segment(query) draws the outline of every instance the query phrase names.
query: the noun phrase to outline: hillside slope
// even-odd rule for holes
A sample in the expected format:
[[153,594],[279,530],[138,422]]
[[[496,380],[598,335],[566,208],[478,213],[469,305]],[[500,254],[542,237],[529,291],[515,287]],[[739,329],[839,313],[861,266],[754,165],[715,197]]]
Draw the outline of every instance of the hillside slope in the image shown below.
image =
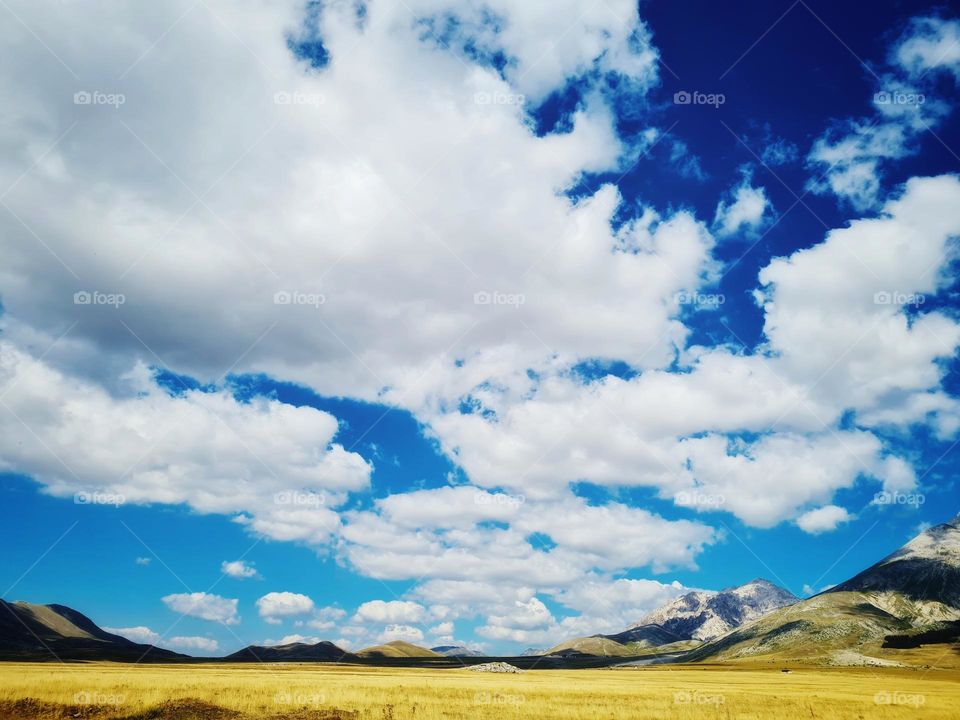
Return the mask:
[[361,657],[372,658],[380,657],[383,658],[403,658],[426,657],[443,657],[440,653],[403,641],[398,640],[384,644],[363,649],[356,654]]
[[54,604],[44,605],[21,602],[10,603],[0,599],[0,660],[94,660],[135,661],[171,661],[188,659],[188,656],[132,641],[105,631],[84,615],[66,606]]

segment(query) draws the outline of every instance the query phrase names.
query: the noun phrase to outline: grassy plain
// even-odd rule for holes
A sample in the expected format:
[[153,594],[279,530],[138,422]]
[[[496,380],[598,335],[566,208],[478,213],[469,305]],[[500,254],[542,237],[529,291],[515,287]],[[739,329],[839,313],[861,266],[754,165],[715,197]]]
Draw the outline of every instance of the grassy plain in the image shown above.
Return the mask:
[[960,706],[960,669],[847,668],[793,667],[790,673],[782,673],[780,665],[770,667],[686,665],[604,670],[549,670],[510,674],[477,673],[461,669],[429,670],[307,664],[247,664],[169,665],[0,663],[0,717],[4,720],[64,720],[71,718],[150,720],[440,720],[482,719],[513,720],[604,720],[732,718],[800,719],[929,718],[933,720],[955,720]]

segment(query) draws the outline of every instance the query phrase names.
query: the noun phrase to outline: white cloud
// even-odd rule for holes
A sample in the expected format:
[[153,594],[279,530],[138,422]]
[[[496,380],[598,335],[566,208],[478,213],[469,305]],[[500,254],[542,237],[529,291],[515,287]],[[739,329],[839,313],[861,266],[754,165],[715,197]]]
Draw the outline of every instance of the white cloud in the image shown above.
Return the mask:
[[161,638],[160,634],[144,626],[126,628],[102,628],[108,632],[119,635],[135,642],[144,644],[157,645],[168,648],[188,651],[215,652],[219,646],[217,640],[198,636],[176,636],[166,639]]
[[173,648],[191,651],[199,651],[209,653],[217,652],[220,644],[214,639],[200,636],[176,636],[169,639],[165,644]]
[[162,601],[173,611],[188,616],[221,623],[225,625],[232,625],[239,624],[240,619],[237,613],[238,600],[225,598],[217,595],[203,592],[181,594],[174,594],[163,597]]
[[251,565],[242,560],[234,561],[223,561],[221,565],[221,573],[231,577],[239,579],[250,578],[254,578],[259,576],[257,570]]
[[449,638],[453,636],[454,630],[454,623],[451,621],[445,621],[429,628],[428,633],[433,636],[437,636],[441,638]]
[[136,643],[149,644],[156,644],[160,639],[160,635],[149,628],[144,626],[137,626],[126,628],[113,628],[105,627],[103,628],[106,632],[122,636]]
[[514,608],[502,615],[491,615],[486,618],[487,622],[476,630],[478,635],[495,640],[506,640],[517,643],[532,643],[541,642],[555,632],[556,620],[546,606],[535,596],[525,602],[516,601]]
[[363,603],[358,607],[352,622],[385,623],[416,623],[423,620],[425,613],[424,607],[416,602],[408,601],[389,601],[376,600]]
[[260,617],[270,624],[278,624],[283,618],[308,614],[312,612],[314,608],[313,600],[306,595],[283,591],[285,592],[270,592],[258,599],[256,603]]
[[924,74],[933,69],[948,68],[960,79],[960,20],[945,20],[934,17],[920,17],[912,20],[908,31],[894,48],[891,54],[894,61],[904,68],[912,77]]
[[269,639],[263,640],[263,645],[268,647],[271,646],[285,645],[294,643],[315,644],[321,642],[321,639],[315,636],[306,636],[299,634],[289,634],[278,640]]
[[151,557],[137,557],[135,560],[135,564],[139,566],[148,566],[151,561]]
[[878,76],[874,100],[875,118],[850,120],[836,124],[815,142],[807,159],[815,174],[807,184],[808,190],[817,193],[833,193],[857,210],[874,208],[881,198],[883,166],[886,162],[903,158],[916,152],[918,137],[938,124],[952,107],[935,96],[937,71],[950,71],[960,79],[960,62],[957,50],[960,33],[960,21],[945,21],[931,17],[915,17],[889,52],[891,71]]
[[341,620],[347,615],[346,611],[338,607],[328,606],[316,610],[311,619],[303,622],[303,624],[314,629],[323,631],[332,629]]
[[768,212],[772,207],[763,187],[752,187],[750,176],[746,176],[739,185],[732,189],[729,199],[721,200],[717,207],[714,220],[714,226],[718,235],[722,237],[735,235],[739,232],[754,233],[762,227],[769,218]]
[[[351,2],[324,3],[318,23],[333,62],[321,72],[306,72],[283,39],[302,24],[303,2],[241,4],[212,0],[193,13],[190,0],[174,0],[147,14],[126,6],[97,9],[66,3],[52,16],[36,3],[10,0],[11,6],[82,79],[77,84],[19,22],[0,25],[2,41],[32,73],[1,67],[0,99],[18,111],[18,121],[0,126],[0,183],[9,212],[0,213],[4,340],[0,347],[0,456],[3,470],[28,473],[57,498],[99,491],[132,503],[169,503],[233,517],[256,534],[328,548],[367,576],[424,581],[409,594],[431,608],[418,621],[383,616],[380,623],[447,622],[473,610],[494,635],[526,640],[599,622],[575,589],[586,580],[610,591],[617,618],[675,588],[616,584],[611,577],[629,568],[690,567],[720,535],[704,521],[673,521],[617,501],[594,506],[573,495],[570,484],[584,480],[607,487],[644,487],[693,511],[729,512],[759,528],[794,520],[862,477],[903,489],[916,483],[915,475],[880,442],[881,431],[926,422],[943,438],[960,428],[958,404],[941,389],[942,359],[954,355],[960,330],[948,315],[897,299],[942,291],[950,238],[960,233],[960,187],[955,177],[916,179],[877,216],[834,230],[817,246],[773,261],[760,273],[761,344],[746,351],[689,346],[677,293],[699,290],[718,278],[712,233],[693,213],[627,205],[612,184],[574,201],[562,193],[585,172],[626,170],[639,145],[621,140],[597,78],[612,72],[638,93],[656,81],[657,59],[635,1],[613,0],[588,9],[574,0],[551,3],[426,0],[370,4],[360,28]],[[350,493],[368,492],[371,465],[335,442],[339,422],[328,413],[266,399],[238,403],[227,388],[171,394],[150,378],[149,364],[215,381],[226,372],[264,372],[320,392],[408,409],[471,484],[393,496],[345,513]],[[815,166],[836,163],[824,186],[870,209],[885,195],[877,171],[910,150],[918,127],[944,112],[932,101],[915,110],[878,104],[878,128],[857,121],[817,141],[810,158]],[[952,26],[920,22],[894,53],[890,85],[904,91],[926,68],[952,68]],[[541,137],[532,132],[519,95],[534,103],[579,75],[588,87],[566,130]],[[717,227],[747,229],[756,217],[760,190],[749,184],[721,204]],[[514,621],[542,597],[570,605],[584,616],[527,628]],[[167,597],[209,619],[236,623],[236,601],[198,594]],[[639,374],[584,383],[570,368],[588,358],[621,359]],[[72,103],[74,92],[101,87],[126,93],[117,109]],[[429,20],[447,11],[459,19],[445,48],[433,41]],[[511,61],[501,74],[461,52],[466,42],[480,54],[501,50]],[[75,291],[123,293],[123,305],[74,304]],[[703,174],[680,140],[673,144],[681,171]],[[319,630],[343,618],[302,613]],[[367,638],[373,629],[346,626],[340,635]],[[484,20],[484,6],[499,18],[500,32]],[[308,102],[275,103],[283,91]],[[233,607],[207,610],[211,597]],[[860,429],[839,428],[848,413]],[[647,127],[642,147],[660,135]]]
[[848,522],[852,517],[845,508],[834,505],[827,505],[807,512],[797,518],[797,525],[805,532],[812,534],[819,534],[836,529],[841,523]]
[[398,640],[416,644],[423,642],[424,638],[423,632],[418,628],[409,625],[397,624],[392,624],[385,627],[377,637],[378,643],[385,643]]
[[339,427],[335,418],[324,412],[265,399],[241,404],[228,392],[187,391],[175,397],[156,385],[141,365],[127,378],[136,393],[114,398],[96,384],[66,375],[4,341],[0,345],[0,383],[8,411],[0,419],[1,423],[26,423],[32,430],[16,442],[0,443],[3,453],[2,467],[22,470],[42,480],[48,493],[62,497],[108,495],[122,503],[186,503],[200,512],[242,513],[251,528],[277,539],[324,542],[340,523],[335,511],[324,505],[292,502],[306,491],[320,492],[332,500],[367,486],[371,467],[360,457],[331,442]]

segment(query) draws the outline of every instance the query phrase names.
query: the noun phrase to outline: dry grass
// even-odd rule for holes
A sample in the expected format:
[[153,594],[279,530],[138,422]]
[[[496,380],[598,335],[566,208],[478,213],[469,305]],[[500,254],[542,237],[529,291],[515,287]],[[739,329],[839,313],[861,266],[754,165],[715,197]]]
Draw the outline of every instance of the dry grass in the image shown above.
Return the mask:
[[0,716],[5,720],[65,720],[69,718],[147,720],[421,720],[493,718],[500,720],[609,720],[647,718],[826,718],[832,720],[871,718],[923,718],[953,720],[960,705],[960,670],[944,670],[795,668],[788,674],[775,667],[666,666],[617,670],[535,671],[516,675],[479,674],[462,670],[393,669],[324,665],[222,665],[144,666],[101,663],[64,665],[0,663]]

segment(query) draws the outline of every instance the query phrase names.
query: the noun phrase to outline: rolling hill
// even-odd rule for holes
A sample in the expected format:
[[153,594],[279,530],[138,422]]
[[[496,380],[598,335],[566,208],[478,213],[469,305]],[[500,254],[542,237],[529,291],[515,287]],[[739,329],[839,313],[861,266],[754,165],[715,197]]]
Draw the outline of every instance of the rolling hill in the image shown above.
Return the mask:
[[105,660],[143,662],[168,662],[188,659],[188,656],[149,645],[136,643],[125,638],[105,631],[84,615],[68,607],[56,604],[44,605],[0,600],[0,659],[13,660]]
[[405,658],[428,657],[443,657],[443,655],[432,650],[403,641],[398,640],[379,645],[366,648],[358,652],[357,655],[364,658]]

